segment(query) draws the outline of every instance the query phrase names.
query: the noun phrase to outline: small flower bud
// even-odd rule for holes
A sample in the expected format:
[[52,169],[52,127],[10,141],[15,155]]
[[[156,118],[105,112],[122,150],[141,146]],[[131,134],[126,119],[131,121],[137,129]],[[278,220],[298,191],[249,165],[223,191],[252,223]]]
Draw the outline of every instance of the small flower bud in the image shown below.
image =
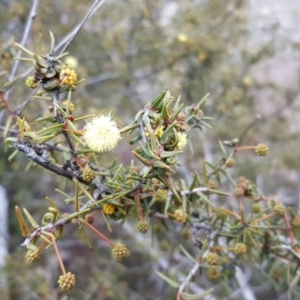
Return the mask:
[[242,197],[244,194],[244,190],[242,188],[238,187],[236,189],[235,187],[234,194],[236,197]]
[[186,217],[184,217],[183,212],[183,210],[181,209],[176,209],[174,213],[175,220],[182,223],[186,222]]
[[155,134],[158,138],[162,137],[163,133],[164,133],[164,129],[162,125],[160,126],[158,126],[155,131]]
[[146,127],[144,127],[145,136],[148,137],[150,137],[150,134]]
[[205,260],[209,265],[215,265],[217,264],[219,259],[218,255],[212,252],[210,252],[206,255]]
[[285,206],[279,203],[274,206],[274,211],[276,215],[280,216],[284,216],[285,212]]
[[220,272],[216,269],[218,268],[209,268],[208,271],[208,278],[211,280],[215,280],[219,279],[220,276]]
[[71,86],[77,81],[77,76],[76,72],[72,69],[68,68],[65,64],[62,68],[61,73],[60,71],[60,76],[59,76],[61,81],[60,85],[64,85]]
[[161,189],[159,188],[154,195],[155,200],[158,202],[164,202],[166,200],[168,192],[167,190]]
[[197,117],[203,117],[204,116],[204,112],[200,109],[198,109],[196,113]]
[[217,185],[217,183],[213,180],[210,179],[209,181],[208,179],[207,186],[209,189],[216,189]]
[[141,233],[147,233],[149,229],[149,225],[148,222],[144,221],[139,221],[137,227],[138,231]]
[[41,253],[38,248],[34,250],[29,249],[26,254],[26,258],[28,262],[33,263],[35,263],[39,261],[41,257]]
[[64,274],[59,277],[58,283],[60,288],[67,291],[73,289],[76,283],[75,275],[70,272]]
[[125,257],[128,257],[129,255],[129,251],[124,244],[118,243],[113,247],[112,252],[113,256],[117,258],[117,259],[121,259]]
[[177,149],[180,150],[181,150],[186,146],[187,142],[188,142],[186,133],[177,132],[179,133],[177,133],[178,137],[178,142],[176,146]]
[[29,76],[26,80],[26,86],[33,89],[37,88],[39,84],[39,82],[37,82],[33,76]]
[[230,158],[225,162],[225,166],[228,168],[229,168],[233,167],[235,163],[234,159]]
[[261,205],[258,203],[253,203],[252,208],[252,212],[256,214],[261,212]]
[[228,214],[228,212],[226,208],[222,206],[223,207],[218,207],[215,209],[215,213],[218,218],[224,220],[225,220]]
[[234,250],[238,255],[242,255],[246,253],[247,252],[247,248],[245,244],[243,243],[237,243],[234,248]]
[[107,203],[103,205],[103,213],[107,215],[113,215],[115,213],[116,209],[114,205],[108,204]]
[[96,174],[94,170],[90,169],[87,169],[83,171],[82,177],[84,181],[89,182],[93,180],[96,176]]
[[69,106],[68,103],[68,101],[63,101],[61,104],[62,108],[66,111],[67,105],[68,105],[69,113],[71,114],[73,113],[75,109],[75,105],[71,102],[69,102]]
[[255,150],[254,150],[257,155],[260,156],[265,156],[267,155],[269,150],[267,146],[268,145],[262,144],[258,144],[255,148]]

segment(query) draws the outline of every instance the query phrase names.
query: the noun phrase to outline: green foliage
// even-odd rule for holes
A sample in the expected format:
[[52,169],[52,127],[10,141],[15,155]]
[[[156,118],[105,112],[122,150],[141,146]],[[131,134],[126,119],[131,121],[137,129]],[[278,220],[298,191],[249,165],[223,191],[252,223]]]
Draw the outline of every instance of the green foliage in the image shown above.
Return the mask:
[[[131,286],[144,286],[152,280],[150,274],[129,278],[124,270],[126,264],[141,260],[146,256],[151,266],[157,258],[165,263],[166,256],[179,252],[184,259],[184,270],[173,268],[177,259],[169,259],[166,269],[157,271],[157,275],[176,290],[168,290],[167,299],[202,299],[211,294],[217,299],[225,295],[229,297],[242,287],[239,280],[250,269],[253,275],[247,286],[254,288],[263,281],[269,281],[275,296],[285,292],[289,300],[299,296],[298,280],[300,208],[288,208],[273,196],[267,196],[255,183],[256,169],[251,169],[255,156],[267,156],[269,147],[259,142],[264,132],[256,122],[254,97],[250,91],[264,89],[251,73],[251,68],[275,53],[271,42],[250,50],[245,40],[251,33],[247,30],[246,1],[215,1],[195,6],[193,1],[178,1],[177,14],[169,17],[170,31],[166,31],[164,23],[160,23],[153,8],[162,4],[156,0],[150,5],[142,2],[132,6],[131,19],[125,14],[116,22],[114,13],[109,13],[112,4],[108,4],[101,21],[90,19],[93,25],[106,24],[107,34],[101,33],[101,45],[95,45],[87,34],[75,39],[71,47],[79,53],[77,58],[57,50],[68,48],[70,40],[58,48],[51,31],[48,46],[33,26],[33,41],[27,48],[18,42],[4,49],[6,65],[5,69],[10,69],[13,57],[24,62],[20,68],[23,74],[9,78],[1,71],[1,94],[2,112],[7,114],[3,131],[6,147],[12,152],[8,159],[19,168],[24,166],[23,162],[28,160],[27,171],[34,174],[37,166],[50,171],[51,186],[36,197],[45,201],[34,211],[26,199],[17,200],[16,215],[24,240],[22,245],[28,248],[26,258],[29,263],[36,263],[55,253],[61,271],[50,270],[59,293],[75,288],[71,293],[80,300],[89,289],[98,290],[90,293],[98,299],[134,299]],[[60,248],[68,240],[77,242],[81,237],[87,252],[103,240],[106,249],[93,258],[96,264],[111,271],[104,277],[94,269],[81,271],[84,261],[70,247],[64,246],[70,254],[67,260],[61,255]],[[134,84],[139,85],[145,78],[151,84],[157,73],[156,83],[165,83],[172,79],[181,83],[174,90],[182,90],[184,104],[166,89],[154,98],[143,95],[144,104],[137,100],[137,93],[131,93]],[[118,143],[126,144],[127,155],[135,159],[129,165],[108,159],[104,152],[115,150]],[[102,101],[102,111],[95,112],[94,102],[84,96],[95,83],[84,78],[86,74],[96,77],[96,84],[90,91],[92,95],[106,99],[109,103]],[[61,31],[66,32],[74,27],[75,21],[71,10],[80,15],[81,4],[75,7],[70,0],[65,2],[70,20]],[[94,54],[98,52],[97,60],[107,73],[115,71],[104,86],[97,83],[99,71]],[[126,119],[128,105],[135,108],[135,115],[121,130],[111,115]],[[50,290],[42,279],[29,284],[31,291],[37,284],[41,290],[35,290],[42,297],[49,298]],[[150,237],[161,245],[156,255],[150,254],[154,245],[142,246],[140,233]],[[199,145],[199,132],[207,137],[200,146],[208,147],[214,142],[212,159],[205,159]],[[196,171],[192,174],[180,174],[182,157],[189,155],[187,161]],[[10,267],[17,267],[8,258],[7,273],[11,291],[16,282],[10,278]],[[286,165],[296,163],[297,155],[290,156],[283,154]],[[119,238],[115,232],[118,225],[129,232]],[[49,7],[42,7],[41,19],[47,20]],[[27,97],[23,96],[24,86],[19,88],[21,79],[26,82]],[[219,16],[220,11],[227,11],[229,3],[233,7],[230,13]],[[257,132],[254,138],[249,138],[247,133],[254,128]],[[18,100],[12,104],[10,100],[13,89]],[[35,178],[39,188],[43,189],[42,178]],[[118,3],[118,10],[128,9],[125,3]],[[229,55],[234,47],[239,47],[238,55]],[[92,45],[88,54],[84,49],[84,45]],[[112,106],[119,106],[120,112],[110,110]],[[141,295],[146,299],[155,299],[153,295]],[[199,97],[209,91],[212,96]],[[116,259],[112,268],[111,254]],[[27,57],[21,57],[15,49],[23,53]],[[215,123],[206,114],[216,117]],[[76,238],[70,228],[76,228]],[[104,291],[98,291],[99,282]],[[272,137],[269,145],[277,141]],[[30,198],[23,192],[23,198]]]

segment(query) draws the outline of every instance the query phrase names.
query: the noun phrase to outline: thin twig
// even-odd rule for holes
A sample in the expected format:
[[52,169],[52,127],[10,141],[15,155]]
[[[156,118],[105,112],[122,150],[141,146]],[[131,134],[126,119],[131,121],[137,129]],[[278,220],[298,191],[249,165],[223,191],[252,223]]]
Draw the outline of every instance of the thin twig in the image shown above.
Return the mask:
[[[32,24],[36,16],[37,11],[39,4],[40,1],[38,0],[33,0],[32,6],[27,21],[24,31],[21,43],[19,43],[23,46],[24,46],[27,40]],[[17,71],[18,66],[19,64],[19,60],[15,60],[13,65],[12,70],[9,77],[9,81],[12,81]],[[9,88],[5,94],[5,98],[8,102],[11,94],[12,88],[10,90]],[[17,57],[20,57],[21,53],[20,49],[17,54]]]
[[85,221],[84,220],[84,225],[85,225],[90,228],[90,229],[104,240],[113,247],[116,245],[111,241],[104,235],[93,226],[87,222]]
[[50,233],[61,226],[62,226],[68,223],[73,219],[79,216],[79,215],[98,210],[98,207],[94,205],[89,206],[91,207],[84,207],[80,208],[79,212],[75,212],[66,217],[56,220],[54,223],[50,223],[38,228],[27,237],[21,245],[22,246],[26,246],[31,243],[32,240],[37,237],[41,236],[42,232],[48,232]]
[[[182,294],[189,283],[194,275],[196,274],[200,266],[200,263],[197,261],[194,266],[189,273],[182,284],[180,286],[178,290],[177,296],[176,300],[180,300]],[[210,233],[209,238],[210,241],[207,250],[203,253],[202,258],[205,258],[214,244],[214,238],[217,233],[217,231],[213,231],[215,232]]]
[[[67,167],[55,163],[51,163],[49,155],[47,149],[47,145],[37,145],[33,144],[33,145],[28,142],[22,142],[20,141],[14,144],[15,149],[25,153],[27,158],[31,160],[37,164],[48,170],[66,178],[73,180],[74,177],[78,179],[78,181],[83,183],[89,186],[89,183],[83,180],[82,176],[82,172],[79,170],[74,169],[74,171],[71,167]],[[102,193],[111,194],[110,190],[107,186],[97,183],[92,183],[95,190],[99,190],[100,196]]]
[[139,191],[136,191],[133,193],[135,202],[137,207],[138,216],[140,221],[143,221],[143,214],[141,205],[140,200],[140,198]]
[[[105,0],[100,0],[102,1],[96,0],[93,4],[89,11],[80,24],[79,23],[66,41],[63,48],[61,49],[60,54],[63,54],[68,48],[73,40],[77,35],[86,22],[94,13],[94,12],[104,4]],[[57,46],[56,48],[58,48]]]
[[204,187],[198,187],[200,188],[196,188],[192,190],[185,190],[180,192],[181,195],[184,196],[192,194],[199,192],[208,192],[209,190],[208,188]]
[[66,273],[66,272],[61,256],[59,252],[57,244],[54,236],[51,233],[51,237],[52,241],[56,254],[58,260],[63,274],[64,276]]
[[[105,0],[100,0],[102,1],[96,0],[86,16],[83,21],[82,21],[68,34],[55,46],[54,51],[58,51],[62,46],[63,48],[60,53],[61,55],[68,48],[82,27],[85,23],[94,13],[102,4],[104,4]],[[14,110],[15,114],[20,114],[23,110],[28,104],[36,93],[37,89],[36,89],[23,104],[22,104],[16,109]],[[24,77],[30,73],[35,68],[31,67],[23,74],[23,78]],[[28,35],[27,31],[24,31],[24,35],[21,44],[24,47],[23,40],[26,41],[27,37],[25,36],[25,32],[27,36]],[[16,60],[14,66],[16,65],[16,70],[18,65],[19,61],[20,60]],[[3,111],[0,115],[0,123],[1,123],[3,115]],[[10,95],[11,88],[7,92],[8,95]],[[17,57],[21,55],[20,51],[19,50]],[[31,14],[29,14],[33,16],[32,22],[34,19],[35,15]],[[35,0],[34,2],[39,3],[39,0]],[[7,96],[5,98],[8,100]],[[14,75],[12,70],[12,74]],[[28,31],[29,33],[29,28]],[[16,72],[15,70],[14,73]]]

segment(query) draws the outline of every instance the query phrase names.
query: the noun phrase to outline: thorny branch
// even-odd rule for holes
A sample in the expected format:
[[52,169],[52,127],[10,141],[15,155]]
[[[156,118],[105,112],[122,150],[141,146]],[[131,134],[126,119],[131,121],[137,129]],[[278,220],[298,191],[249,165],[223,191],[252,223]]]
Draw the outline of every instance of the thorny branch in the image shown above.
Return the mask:
[[[34,0],[29,15],[26,26],[25,27],[22,40],[20,44],[23,46],[25,45],[27,39],[33,22],[36,16],[40,0]],[[15,60],[13,65],[12,70],[9,77],[9,81],[13,80],[14,77],[18,68],[19,60]],[[11,93],[12,89],[10,89],[5,93],[5,97],[7,101],[9,101],[9,97]],[[21,52],[19,49],[17,56],[18,57],[20,56]]]
[[[58,43],[54,49],[54,51],[58,51],[61,47],[63,47],[60,53],[65,52],[78,33],[91,16],[105,3],[105,0],[95,0],[95,1],[91,8],[84,19],[68,34]],[[40,0],[34,0],[33,3],[27,24],[24,31],[23,38],[20,44],[21,44],[23,47],[26,41],[32,24],[36,16],[37,11]],[[23,103],[14,110],[15,114],[20,114],[32,99],[35,95],[38,89],[35,89],[31,94]],[[18,65],[20,60],[15,60],[14,66],[10,75],[10,80],[12,80],[17,70]],[[33,67],[27,70],[22,76],[24,77],[33,71]],[[10,93],[12,89],[9,89],[5,95],[5,99],[8,101]],[[4,114],[4,110],[0,115],[0,124],[1,122]],[[20,51],[17,56],[18,58],[20,55]]]
[[[79,169],[77,165],[70,163],[63,165],[56,164],[51,162],[48,153],[46,145],[31,144],[27,141],[20,141],[16,143],[15,142],[14,147],[18,150],[25,153],[28,159],[29,159],[46,169],[59,175],[67,178],[71,180],[75,177],[79,181],[87,185],[90,185],[84,181],[82,177],[82,173]],[[95,189],[99,190],[99,194],[104,193],[110,194],[111,192],[109,188],[104,185],[98,183],[94,183],[93,185]]]
[[[99,207],[95,206],[94,203],[89,202],[80,209],[79,212],[76,212],[68,216],[57,220],[53,223],[50,223],[44,226],[38,228],[28,236],[25,240],[21,245],[22,246],[26,246],[36,237],[41,235],[43,231],[50,232],[51,232],[57,228],[64,225],[69,222],[70,222],[70,220],[81,214],[85,211],[87,212],[91,212],[93,210],[99,209]],[[92,210],[91,208],[87,206],[91,204],[92,204],[94,205],[94,206]]]
[[[201,264],[197,261],[194,266],[189,273],[184,281],[180,286],[178,290],[177,296],[176,300],[180,300],[182,294],[189,283],[194,275],[196,274]],[[212,231],[214,232],[211,232],[208,238],[210,242],[209,241],[209,245],[206,251],[203,253],[202,258],[205,258],[209,252],[211,247],[213,247],[214,243],[214,239],[217,233],[217,231]]]

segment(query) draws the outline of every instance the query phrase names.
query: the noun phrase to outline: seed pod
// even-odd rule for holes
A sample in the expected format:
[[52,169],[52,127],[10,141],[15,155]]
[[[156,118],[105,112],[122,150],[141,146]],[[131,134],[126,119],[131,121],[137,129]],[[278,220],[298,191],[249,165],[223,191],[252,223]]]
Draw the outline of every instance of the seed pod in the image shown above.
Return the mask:
[[60,84],[60,80],[56,78],[51,78],[53,79],[48,80],[44,83],[42,83],[42,86],[44,90],[49,91],[53,90],[55,88]]
[[41,68],[40,72],[43,77],[47,78],[51,78],[55,76],[57,74],[54,68],[50,68],[46,69],[45,68]]
[[34,68],[35,66],[36,70],[39,70],[39,68],[48,68],[49,66],[49,64],[46,58],[44,57],[39,56],[35,54],[33,55],[34,59]]

